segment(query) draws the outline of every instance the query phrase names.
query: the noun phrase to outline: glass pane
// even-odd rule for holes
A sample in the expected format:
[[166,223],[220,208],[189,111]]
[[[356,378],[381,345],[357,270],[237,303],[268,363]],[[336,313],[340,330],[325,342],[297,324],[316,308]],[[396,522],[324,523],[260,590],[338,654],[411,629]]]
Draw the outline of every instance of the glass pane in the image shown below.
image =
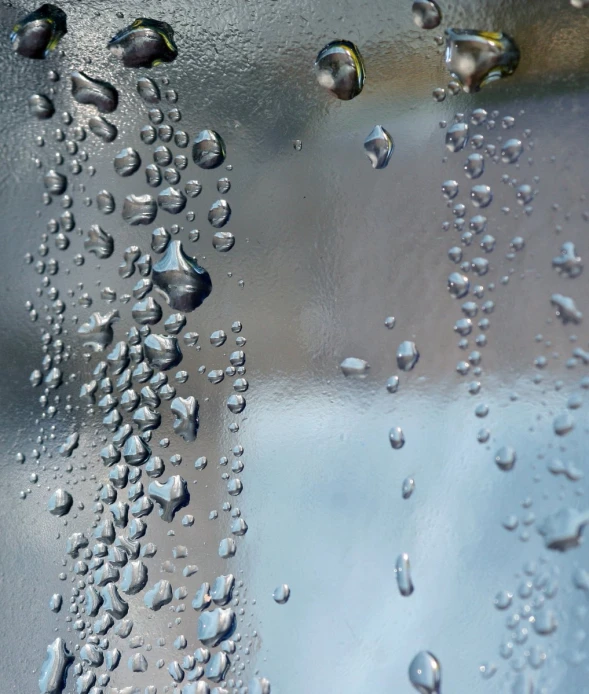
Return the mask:
[[0,382],[3,411],[3,678],[6,692],[194,693],[443,692],[581,692],[587,677],[586,606],[589,567],[582,531],[589,518],[584,493],[588,343],[585,320],[588,203],[586,197],[587,11],[582,2],[440,2],[441,19],[432,2],[304,3],[277,1],[157,3],[61,3],[59,10],[6,2],[1,8],[4,126],[0,139],[3,161],[3,377]]

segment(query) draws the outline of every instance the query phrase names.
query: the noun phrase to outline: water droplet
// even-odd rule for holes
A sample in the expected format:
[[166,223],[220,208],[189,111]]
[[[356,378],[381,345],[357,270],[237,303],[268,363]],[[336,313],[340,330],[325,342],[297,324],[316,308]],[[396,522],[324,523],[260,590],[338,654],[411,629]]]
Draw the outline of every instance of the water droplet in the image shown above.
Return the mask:
[[411,577],[409,555],[405,553],[398,555],[395,566],[395,574],[400,594],[405,597],[409,596],[413,593],[414,589]]
[[414,342],[410,341],[404,341],[399,346],[397,350],[396,356],[398,368],[406,372],[411,371],[419,360],[420,355]]
[[51,514],[60,517],[69,513],[73,503],[73,497],[65,490],[61,489],[57,489],[52,495],[48,503],[48,509]]
[[44,4],[40,7],[26,16],[15,25],[10,36],[13,50],[23,57],[35,59],[44,59],[50,52],[56,48],[60,40],[67,31],[67,18],[64,11],[52,4]]
[[439,662],[435,656],[431,653],[426,651],[421,651],[413,659],[409,667],[409,679],[414,688],[421,694],[439,694],[441,682],[441,667]]
[[430,30],[438,27],[441,22],[442,16],[441,11],[437,3],[432,0],[415,0],[412,6],[413,22],[420,28]]
[[97,195],[96,200],[97,207],[100,212],[104,214],[110,214],[114,211],[115,207],[115,203],[114,198],[111,193],[105,190],[101,190]]
[[223,164],[226,154],[225,144],[221,136],[213,130],[208,129],[200,132],[196,137],[193,144],[192,154],[193,160],[198,166],[204,169],[213,169]]
[[442,192],[444,196],[447,200],[451,200],[455,198],[458,194],[459,190],[459,186],[456,180],[446,180],[442,185]]
[[490,187],[484,184],[480,184],[472,187],[470,194],[472,205],[478,208],[485,208],[490,205],[493,199],[493,195]]
[[118,103],[118,92],[110,83],[100,80],[91,78],[81,71],[75,71],[71,73],[72,94],[77,103],[93,105],[102,113],[106,113],[114,111],[117,107]]
[[445,60],[446,66],[454,78],[458,79],[465,92],[474,92],[491,82],[513,74],[519,62],[520,54],[515,42],[506,34],[497,32],[482,32],[471,30],[449,29],[446,31],[447,41]]
[[202,186],[199,181],[195,180],[189,180],[185,185],[185,192],[188,197],[193,198],[197,197],[202,191]]
[[137,171],[141,164],[141,159],[137,151],[130,147],[122,149],[115,157],[114,162],[114,168],[117,174],[123,177],[126,177],[131,175]]
[[397,450],[403,447],[405,443],[405,439],[403,431],[400,427],[392,427],[389,432],[389,438],[390,444],[393,449]]
[[169,603],[170,603],[173,597],[173,592],[170,582],[166,580],[160,580],[148,591],[144,594],[144,602],[147,607],[153,611],[157,611]]
[[495,456],[495,461],[497,465],[500,469],[504,471],[508,471],[512,470],[515,464],[516,460],[516,452],[512,447],[508,446],[504,446],[498,450]]
[[223,199],[219,199],[212,204],[208,214],[208,222],[215,228],[221,228],[227,224],[231,215],[231,209],[229,203]]
[[474,153],[468,156],[464,169],[465,167],[466,176],[471,179],[476,179],[480,177],[484,172],[484,160],[483,156],[479,153]]
[[584,527],[589,521],[589,511],[582,512],[572,508],[562,508],[552,514],[547,516],[538,527],[538,532],[544,539],[545,544],[547,548],[562,551],[578,546],[581,540],[581,535]]
[[147,194],[141,195],[134,195],[132,194],[125,197],[123,205],[122,214],[123,219],[133,226],[140,225],[147,225],[153,222],[157,214],[157,205],[155,200],[152,196]]
[[41,668],[39,682],[39,686],[41,694],[61,694],[65,688],[67,676],[67,671],[74,658],[67,648],[64,640],[58,637],[47,648],[47,653],[46,658]]
[[159,192],[158,197],[158,204],[161,209],[171,214],[178,214],[185,208],[187,200],[184,194],[179,190],[173,187],[169,187]]
[[52,169],[47,171],[44,177],[44,185],[48,192],[54,195],[60,195],[64,193],[67,187],[67,178],[62,174]]
[[556,310],[556,314],[564,324],[571,322],[575,324],[580,324],[582,321],[583,314],[577,307],[573,299],[560,294],[552,294],[550,301],[552,305]]
[[235,239],[234,235],[230,232],[226,231],[217,231],[212,238],[212,243],[214,248],[219,252],[226,252],[230,251],[233,247],[235,243]]
[[392,137],[381,125],[376,125],[364,141],[364,149],[374,169],[382,169],[386,167],[392,154],[394,147]]
[[446,93],[445,89],[440,87],[433,90],[432,95],[434,99],[436,102],[440,102],[444,101],[446,97]]
[[415,489],[415,483],[414,478],[408,477],[403,481],[402,488],[402,498],[406,500],[410,498],[413,493]]
[[563,412],[555,417],[553,423],[553,429],[555,434],[559,436],[564,436],[570,433],[574,428],[575,424],[575,420],[569,412]]
[[583,265],[581,257],[577,256],[575,245],[571,242],[564,242],[561,247],[560,255],[553,258],[552,265],[559,273],[567,277],[572,278],[578,277],[582,273]]
[[503,145],[501,151],[501,156],[502,162],[512,164],[517,162],[523,150],[522,142],[518,139],[514,138],[506,141]]
[[315,62],[315,74],[319,84],[330,91],[341,100],[350,100],[360,94],[364,85],[365,75],[364,64],[359,50],[352,42],[344,40],[337,40],[326,45],[319,53]]
[[176,418],[173,424],[174,431],[182,437],[186,441],[193,441],[196,439],[199,421],[198,418],[198,403],[192,395],[186,398],[178,397],[173,400],[170,407],[172,412]]
[[445,138],[445,143],[448,150],[452,152],[457,152],[463,149],[468,142],[469,136],[469,127],[467,123],[459,122],[454,124],[447,130]]
[[155,81],[148,77],[145,76],[138,79],[137,84],[137,92],[144,102],[150,105],[155,105],[160,101],[161,97],[159,88]]
[[150,483],[148,490],[151,499],[157,503],[160,507],[159,515],[165,522],[171,522],[179,509],[187,505],[190,497],[186,481],[178,475],[171,477],[163,484],[155,480]]
[[162,310],[159,304],[151,297],[148,297],[140,301],[135,304],[132,309],[132,315],[134,320],[141,325],[153,325],[159,322],[162,317]]
[[96,351],[102,351],[113,341],[113,332],[112,323],[119,318],[119,313],[116,309],[111,312],[103,315],[97,312],[91,314],[89,320],[81,325],[78,329],[78,334],[82,335],[84,339],[83,344],[90,347]]
[[88,126],[91,132],[105,142],[109,143],[115,140],[118,134],[117,127],[99,115],[93,117],[88,120]]
[[230,411],[234,414],[240,413],[244,410],[246,405],[246,401],[244,397],[240,394],[234,393],[227,398],[227,406]]
[[182,354],[179,347],[177,339],[174,337],[162,335],[151,334],[144,340],[144,348],[145,358],[151,367],[157,368],[163,371],[168,370],[178,365],[182,359]]
[[135,68],[150,68],[160,64],[174,61],[178,53],[174,40],[174,32],[171,26],[165,22],[146,18],[138,18],[129,26],[118,32],[108,43],[108,47],[113,55],[123,62],[124,67]]
[[370,367],[366,361],[362,359],[354,357],[348,357],[341,362],[340,367],[344,376],[349,376],[361,378],[365,378],[368,374]]
[[199,617],[197,631],[198,638],[206,647],[210,646],[212,647],[216,646],[231,635],[235,627],[235,615],[232,609],[228,608],[217,608],[211,611],[203,611]]
[[40,120],[50,119],[54,115],[55,109],[52,101],[46,96],[42,94],[34,94],[29,98],[28,103],[29,113],[34,117]]
[[211,294],[212,286],[210,277],[207,271],[198,265],[196,261],[185,254],[180,241],[175,240],[170,243],[161,259],[153,267],[153,272],[152,276],[155,287],[163,294],[168,304],[175,310],[190,312],[196,309]]
[[283,604],[287,603],[290,597],[290,587],[286,584],[281,584],[274,589],[273,595],[273,599],[279,604]]

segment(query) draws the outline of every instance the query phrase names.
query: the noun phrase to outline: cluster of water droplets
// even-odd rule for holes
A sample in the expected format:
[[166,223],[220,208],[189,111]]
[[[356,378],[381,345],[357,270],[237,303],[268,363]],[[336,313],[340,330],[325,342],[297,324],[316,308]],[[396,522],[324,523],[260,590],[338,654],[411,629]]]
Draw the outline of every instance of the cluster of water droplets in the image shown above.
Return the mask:
[[[199,613],[196,634],[174,638],[171,652],[166,638],[148,639],[135,627],[132,596],[142,596],[144,609],[157,611],[165,607],[175,613],[175,629],[180,627],[197,568],[190,548],[178,544],[161,566],[172,574],[181,569],[183,586],[158,578],[154,563],[159,548],[148,540],[154,522],[169,525],[172,538],[177,525],[190,530],[196,520],[191,510],[205,499],[192,499],[200,476],[212,474],[206,456],[198,453],[191,462],[172,452],[167,461],[155,449],[154,434],[169,427],[172,433],[156,443],[163,450],[183,442],[197,452],[201,407],[189,373],[180,367],[186,350],[202,350],[192,313],[214,292],[212,276],[191,254],[186,243],[203,242],[200,232],[171,221],[182,212],[190,224],[207,188],[196,175],[224,166],[228,151],[220,133],[206,128],[192,135],[180,128],[179,97],[166,78],[138,77],[137,94],[147,108],[147,123],[138,135],[152,149],[152,163],[146,163],[133,142],[120,142],[117,110],[121,97],[116,87],[98,76],[77,70],[64,79],[52,70],[47,93],[30,96],[29,113],[40,122],[38,167],[45,183],[44,204],[64,210],[47,221],[38,250],[24,259],[41,276],[37,302],[26,302],[31,320],[47,319],[41,331],[42,363],[29,377],[32,387],[42,388],[39,447],[17,457],[21,464],[31,458],[36,470],[29,478],[36,486],[48,482],[46,509],[65,529],[62,581],[72,581],[71,597],[58,592],[51,597],[49,609],[65,617],[66,635],[50,643],[39,677],[41,694],[60,694],[72,674],[79,693],[105,693],[115,670],[120,683],[122,652],[132,649],[127,665],[129,675],[167,667],[171,685],[182,687],[182,694],[200,694],[245,691],[258,632],[252,630],[246,585],[230,571],[193,588],[191,608]],[[203,365],[196,376],[227,388],[228,433],[237,439],[249,387],[241,321],[235,320],[227,333],[218,327],[210,331],[209,348],[226,362],[207,372]],[[169,24],[141,18],[115,35],[108,48],[127,67],[148,67],[175,59],[177,52]],[[243,491],[244,447],[236,440],[228,454],[218,457],[218,474],[228,496],[222,510],[230,518],[229,535],[219,538],[218,557],[231,562],[249,526],[234,502]],[[11,40],[17,54],[43,58],[65,32],[65,16],[45,5],[16,26]],[[110,150],[115,174],[136,181],[136,193],[123,197],[104,189],[91,198],[86,191],[95,170],[91,163],[93,139]],[[207,215],[212,231],[209,243],[221,254],[231,250],[236,238],[224,229],[231,217],[229,177],[219,175]],[[120,245],[115,213],[128,225],[164,224],[152,229],[150,249]],[[99,295],[84,289],[82,265],[94,261],[101,275]],[[76,199],[95,212],[95,221],[86,230],[80,229],[71,210]],[[69,529],[90,502],[94,518],[91,528]],[[73,286],[63,298],[51,279],[61,268]],[[129,283],[129,292],[119,295],[105,283],[112,272]],[[56,117],[56,103],[72,100],[83,106],[74,118],[68,110]],[[254,674],[246,691],[270,692],[270,682]],[[89,476],[95,487],[92,499],[84,499],[76,484]],[[69,392],[63,402],[59,390],[79,381],[79,405]],[[286,603],[291,590],[284,584],[273,592],[275,602]],[[81,371],[66,368],[72,356],[81,356],[86,365]],[[53,133],[44,126],[59,117],[62,125]],[[73,266],[60,253],[74,247]],[[56,455],[64,459],[63,465],[49,462]],[[29,488],[20,495],[24,499],[37,491]],[[156,686],[148,685],[144,692],[156,694]],[[212,509],[208,519],[218,519],[217,509]],[[48,154],[54,139],[59,151]],[[54,24],[63,15],[63,29]]]

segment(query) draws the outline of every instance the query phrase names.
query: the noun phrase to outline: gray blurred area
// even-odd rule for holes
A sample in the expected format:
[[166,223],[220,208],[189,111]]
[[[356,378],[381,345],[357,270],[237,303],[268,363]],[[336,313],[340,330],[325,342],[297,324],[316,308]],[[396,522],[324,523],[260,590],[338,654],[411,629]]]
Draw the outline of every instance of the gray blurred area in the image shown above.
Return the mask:
[[[411,2],[291,2],[276,0],[162,2],[59,2],[68,15],[68,32],[56,54],[44,61],[27,61],[13,54],[6,36],[17,19],[34,7],[15,2],[0,7],[3,129],[0,135],[2,232],[0,425],[2,477],[0,561],[2,643],[1,692],[35,692],[47,644],[58,635],[77,643],[66,621],[71,578],[60,582],[65,542],[71,531],[92,530],[96,490],[107,474],[98,456],[100,412],[88,418],[77,394],[100,355],[86,363],[76,329],[94,311],[120,310],[115,341],[132,325],[131,302],[108,305],[99,297],[103,286],[128,294],[138,276],[123,281],[116,270],[128,245],[149,253],[152,227],[178,222],[184,247],[212,274],[213,294],[188,318],[187,329],[199,332],[201,351],[185,348],[182,366],[191,376],[177,391],[201,402],[198,441],[187,444],[174,435],[169,413],[153,438],[154,454],[183,456],[182,466],[166,468],[189,481],[194,527],[166,526],[153,512],[144,541],[157,543],[148,585],[164,578],[187,588],[186,613],[149,612],[139,596],[129,599],[135,633],[152,645],[147,673],[128,670],[129,641],[113,639],[124,655],[107,688],[171,686],[170,676],[152,663],[179,658],[171,643],[182,633],[191,652],[199,646],[191,600],[200,584],[230,571],[242,582],[240,634],[255,645],[242,659],[244,683],[257,672],[270,680],[273,694],[412,692],[407,666],[418,651],[431,650],[442,664],[442,693],[564,694],[589,692],[588,593],[574,586],[573,571],[589,568],[586,543],[562,553],[546,549],[537,527],[560,507],[588,509],[584,483],[547,470],[556,457],[587,473],[587,405],[571,412],[576,427],[565,437],[555,436],[553,422],[573,393],[589,399],[580,383],[589,368],[578,359],[568,363],[576,347],[589,349],[588,323],[562,325],[549,299],[563,293],[587,314],[587,273],[570,280],[550,266],[564,241],[572,241],[583,261],[589,256],[586,127],[589,104],[589,11],[551,0],[441,3],[444,18],[439,31],[419,31],[412,22]],[[61,112],[68,109],[81,126],[94,111],[71,101],[67,76],[75,68],[109,81],[119,89],[120,106],[109,118],[120,131],[115,143],[103,144],[91,134],[81,144],[97,174],[70,176],[77,230],[98,222],[115,238],[115,254],[101,262],[83,251],[83,237],[74,230],[64,253],[47,243],[61,270],[51,281],[67,304],[64,339],[74,346],[55,419],[41,421],[40,390],[29,387],[29,373],[40,366],[43,298],[35,295],[41,277],[22,258],[37,251],[48,219],[62,212],[57,201],[42,205],[42,172],[32,164],[36,155],[50,160]],[[152,150],[141,142],[138,130],[149,121],[134,84],[140,74],[169,78],[188,135],[210,127],[224,136],[231,170],[201,171],[190,161],[181,181],[198,178],[204,191],[186,207],[197,213],[194,222],[160,213],[153,226],[129,227],[119,216],[124,194],[149,192],[142,170],[128,179],[116,178],[111,160],[122,147],[134,146],[148,165]],[[449,27],[505,31],[519,44],[522,58],[515,75],[480,91],[433,101],[432,90],[448,84],[442,48],[434,39]],[[492,315],[479,311],[465,351],[452,327],[464,315],[446,288],[448,274],[458,269],[447,257],[449,247],[462,244],[451,208],[459,201],[467,206],[466,220],[483,211],[497,247],[485,254],[476,235],[463,258],[488,257],[489,273],[470,282],[485,286],[484,300],[496,303]],[[104,48],[108,38],[138,15],[168,21],[175,29],[179,56],[174,64],[136,72],[122,67]],[[485,155],[486,172],[477,182],[466,179],[463,166],[472,149],[449,153],[441,123],[478,108],[498,112],[495,128],[472,127],[500,150],[502,140],[521,137],[525,153],[511,166]],[[319,49],[336,37],[357,43],[368,75],[363,93],[351,102],[339,102],[317,84],[311,67]],[[247,340],[247,408],[237,417],[226,409],[232,378],[212,386],[205,373],[225,367],[236,338],[229,328],[238,319]],[[227,255],[214,251],[207,216],[220,175],[229,177],[235,247]],[[363,140],[377,123],[391,132],[396,147],[386,170],[373,171],[363,149]],[[58,70],[54,118],[41,124],[28,116],[27,98],[48,89],[47,70]],[[243,494],[230,498],[219,462],[238,443],[244,446]],[[218,542],[231,534],[227,502],[239,507],[250,528],[232,559],[218,557]],[[64,525],[45,508],[53,489],[67,484],[76,504]],[[409,553],[415,590],[410,597],[400,596],[394,573],[396,557]],[[415,340],[421,358],[411,373],[399,372],[394,354],[403,340]],[[82,202],[106,188],[116,196],[117,210],[106,218]],[[474,210],[467,194],[474,183],[490,184],[495,198],[487,210]],[[352,355],[371,364],[367,379],[344,378],[338,365]],[[455,366],[476,348],[482,353],[481,376],[458,374]],[[503,473],[493,461],[502,445],[517,450],[515,468]],[[516,187],[525,182],[538,191],[527,215],[516,199]],[[56,450],[72,431],[80,431],[80,446],[67,461]],[[55,435],[36,464],[38,428],[54,425]],[[550,635],[536,632],[541,610],[553,612],[558,626]],[[440,188],[445,180],[457,179],[461,191],[448,207]],[[401,451],[390,448],[388,431],[400,425],[407,441]],[[287,605],[276,605],[271,594],[283,582],[293,591]],[[494,598],[501,589],[514,594],[511,608],[496,610]],[[65,605],[57,616],[48,609],[49,597],[63,592]],[[207,337],[220,328],[228,334],[227,344],[215,349]],[[402,482],[408,475],[416,481],[412,498],[402,499]],[[173,547],[188,546],[188,560],[175,562]],[[30,323],[24,304],[30,299],[41,317]],[[205,454],[210,464],[197,475],[192,462]],[[89,310],[76,303],[83,291],[95,299]],[[398,392],[387,393],[386,380],[399,373]],[[198,573],[183,577],[184,563],[198,564]],[[526,244],[514,253],[509,242],[519,235]],[[510,533],[502,524],[511,515],[519,522]],[[512,130],[501,128],[505,115],[516,119]],[[173,441],[168,449],[155,450],[164,435]],[[486,443],[476,441],[482,427],[491,432]],[[383,320],[392,314],[397,324],[387,331]],[[197,244],[187,240],[195,227],[201,231]],[[472,381],[481,381],[480,393],[468,393]],[[474,414],[479,405],[489,406],[486,418]],[[83,267],[73,263],[75,253],[86,255]],[[548,359],[543,370],[533,364],[539,355]],[[44,130],[44,148],[33,141]],[[475,328],[486,316],[489,329]],[[238,420],[238,435],[227,428]]]

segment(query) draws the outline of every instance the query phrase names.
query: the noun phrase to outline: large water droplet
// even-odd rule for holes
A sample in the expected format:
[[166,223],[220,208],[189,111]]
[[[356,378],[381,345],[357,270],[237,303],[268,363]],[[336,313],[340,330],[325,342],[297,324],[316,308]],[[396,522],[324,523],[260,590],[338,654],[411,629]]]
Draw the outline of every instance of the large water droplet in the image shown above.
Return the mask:
[[137,84],[137,91],[141,98],[147,103],[151,105],[155,105],[160,101],[161,97],[159,88],[155,81],[148,77],[145,76],[138,79]]
[[398,450],[402,448],[405,443],[405,439],[403,431],[400,427],[392,427],[389,432],[389,440],[390,444],[393,449]]
[[233,247],[235,243],[235,239],[234,235],[230,232],[226,231],[217,231],[212,238],[212,243],[214,248],[219,252],[226,252],[230,251]]
[[180,190],[173,187],[169,187],[159,192],[158,197],[158,204],[161,209],[171,214],[179,214],[185,207],[187,200],[184,194]]
[[138,18],[129,26],[118,32],[108,43],[108,47],[113,55],[124,63],[124,67],[137,68],[143,67],[148,68],[174,61],[178,53],[174,40],[174,32],[171,26],[165,22],[146,18]]
[[65,687],[68,667],[73,662],[74,658],[68,650],[63,639],[58,637],[47,648],[47,653],[46,658],[42,666],[39,681],[39,686],[41,694],[61,694]]
[[421,651],[413,659],[409,667],[409,679],[414,688],[421,694],[439,694],[441,682],[441,667],[439,662],[435,656],[431,653],[426,651]]
[[61,489],[57,489],[52,495],[48,503],[48,509],[51,514],[60,517],[66,515],[72,507],[73,501],[71,494],[65,490]]
[[340,367],[344,376],[350,376],[363,378],[366,377],[370,369],[369,365],[365,360],[354,357],[348,357],[341,362]]
[[448,292],[455,298],[461,298],[467,295],[470,287],[470,283],[468,277],[457,272],[452,272],[448,278]]
[[364,143],[364,148],[367,155],[371,162],[373,168],[378,169],[386,168],[394,148],[392,137],[381,125],[376,125],[367,137]]
[[51,4],[43,4],[38,9],[26,16],[15,25],[10,36],[13,50],[21,56],[34,59],[42,59],[55,49],[63,35],[67,32],[66,13],[56,6]]
[[141,195],[134,195],[132,194],[125,197],[123,205],[122,214],[123,219],[127,221],[130,225],[147,225],[153,222],[157,214],[157,204],[155,200],[152,196],[147,194]]
[[178,475],[171,477],[163,484],[155,480],[150,483],[148,490],[150,496],[160,507],[160,517],[167,522],[171,522],[179,509],[187,505],[190,497],[186,481]]
[[167,302],[173,309],[188,312],[193,311],[208,297],[212,289],[211,279],[207,271],[198,265],[196,261],[185,254],[180,241],[174,239],[168,246],[163,256],[153,267],[152,277],[156,289],[163,294]]
[[513,138],[506,141],[503,145],[501,151],[501,158],[504,163],[513,163],[517,162],[523,150],[522,142],[518,138]]
[[398,555],[395,566],[395,574],[400,594],[405,597],[409,596],[413,593],[414,588],[411,576],[409,555],[405,553]]
[[222,641],[229,637],[235,626],[235,615],[232,609],[228,608],[217,608],[211,611],[203,611],[199,617],[197,632],[199,640],[206,646],[216,646]]
[[420,28],[429,30],[438,27],[441,22],[442,16],[440,8],[434,0],[415,0],[412,6],[413,22]]
[[195,441],[199,424],[198,415],[198,404],[196,400],[192,395],[186,398],[178,397],[173,400],[170,407],[172,412],[176,418],[173,424],[174,431],[180,435],[186,441]]
[[583,265],[581,257],[577,255],[576,249],[574,243],[570,242],[564,242],[561,247],[560,255],[553,258],[552,265],[559,273],[570,278],[574,278],[580,275],[583,270]]
[[101,229],[102,228],[95,224],[90,227],[84,242],[84,248],[89,252],[94,254],[99,258],[104,259],[109,257],[112,255],[114,248],[114,240],[108,233]]
[[579,324],[582,322],[583,314],[577,307],[573,299],[560,294],[553,294],[551,297],[550,302],[556,310],[556,314],[564,324],[570,323]]
[[453,76],[460,82],[465,92],[477,91],[482,87],[491,82],[512,74],[515,70],[519,62],[520,54],[515,42],[507,35],[499,32],[482,32],[471,30],[450,29],[446,31],[447,41],[445,60],[446,66]]
[[315,74],[320,85],[330,91],[341,100],[350,100],[360,94],[364,85],[365,73],[363,61],[359,50],[352,42],[344,40],[337,40],[326,45],[319,53],[315,62]]
[[100,116],[96,116],[89,119],[88,126],[91,132],[105,142],[109,143],[115,140],[118,134],[116,126]]
[[452,152],[457,152],[463,149],[467,144],[469,137],[469,128],[468,124],[461,122],[453,124],[447,131],[445,139],[446,147]]
[[116,309],[111,312],[103,315],[97,312],[91,314],[89,320],[81,325],[78,329],[78,333],[84,337],[83,345],[90,347],[96,351],[102,351],[113,341],[113,332],[112,323],[119,318],[119,313]]
[[135,149],[129,147],[123,149],[115,156],[114,163],[114,168],[117,174],[123,177],[126,177],[131,175],[137,171],[141,164],[141,159],[138,153]]
[[195,138],[193,145],[192,154],[193,160],[200,168],[207,169],[212,169],[218,167],[224,162],[226,154],[225,144],[221,136],[213,130],[208,129],[200,132]]
[[413,369],[419,359],[420,354],[414,342],[410,341],[404,341],[399,346],[396,354],[397,364],[400,369],[407,372]]
[[157,368],[163,371],[168,370],[179,364],[183,358],[176,338],[171,336],[151,334],[144,340],[144,348],[145,358],[151,367]]
[[118,103],[118,92],[110,83],[100,80],[91,78],[81,71],[75,71],[71,73],[72,90],[72,94],[77,103],[93,105],[102,113],[106,113],[114,111],[117,107]]
[[29,97],[28,104],[30,114],[40,120],[48,119],[52,117],[55,111],[55,108],[52,101],[46,95],[40,94],[34,94]]
[[576,509],[564,507],[546,517],[538,527],[538,532],[544,539],[545,544],[547,548],[562,551],[578,546],[581,540],[581,535],[584,528],[589,522],[589,511],[581,512]]

